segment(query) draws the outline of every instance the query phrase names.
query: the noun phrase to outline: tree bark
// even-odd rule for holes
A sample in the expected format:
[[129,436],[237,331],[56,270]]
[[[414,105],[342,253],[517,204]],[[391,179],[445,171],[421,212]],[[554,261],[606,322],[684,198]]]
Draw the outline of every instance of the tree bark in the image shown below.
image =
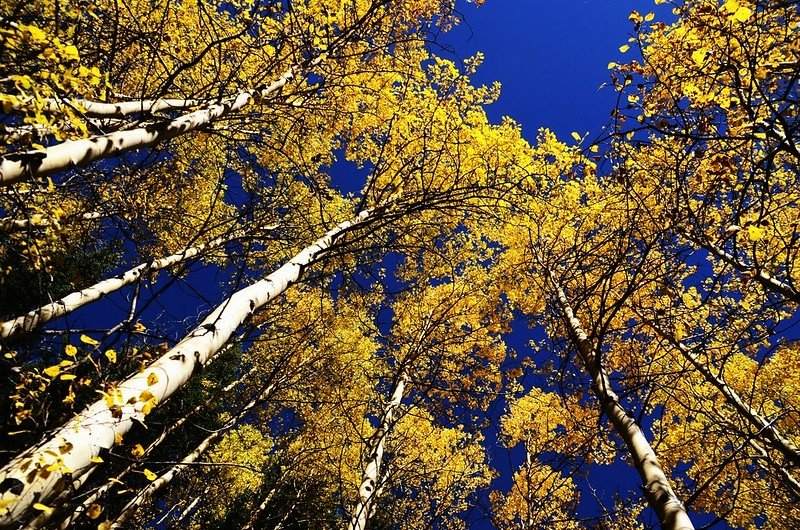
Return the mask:
[[205,251],[218,247],[243,236],[243,232],[238,231],[231,234],[217,238],[207,243],[188,248],[181,252],[147,263],[141,264],[112,278],[106,279],[82,290],[71,293],[56,301],[33,310],[25,314],[0,323],[0,337],[7,339],[28,333],[35,328],[67,314],[137,281],[146,273],[165,269],[198,256]]
[[[40,150],[30,150],[25,152],[13,153],[0,157],[0,187],[35,177],[41,177],[59,171],[87,165],[98,160],[115,156],[138,148],[147,147],[209,125],[220,119],[233,113],[257,99],[262,99],[280,91],[302,68],[298,66],[293,66],[267,88],[244,91],[234,98],[215,103],[176,118],[141,127],[78,140],[71,140]],[[321,55],[308,63],[307,68],[311,68],[319,64],[322,59]]]
[[390,434],[396,422],[396,412],[403,398],[407,381],[407,376],[404,371],[399,377],[390,400],[385,405],[380,425],[373,436],[370,445],[370,457],[366,465],[359,491],[359,502],[351,513],[351,520],[347,530],[366,530],[368,520],[372,511],[372,502],[376,497],[381,481],[381,471],[386,439]]
[[[305,269],[320,260],[333,245],[352,229],[366,224],[386,209],[386,205],[361,211],[357,216],[338,225],[267,277],[233,294],[221,304],[194,330],[175,346],[141,372],[118,384],[121,398],[114,398],[111,407],[107,399],[101,399],[89,406],[75,418],[36,445],[16,457],[0,470],[0,500],[11,501],[5,514],[0,515],[0,527],[7,527],[28,517],[35,503],[46,504],[71,482],[69,474],[81,474],[95,465],[90,460],[113,446],[116,437],[126,434],[135,421],[144,421],[142,394],[148,392],[161,403],[184,385],[196,369],[203,367],[211,356],[224,346],[238,327],[250,318],[254,312],[274,299],[299,280]],[[45,468],[61,462],[63,466],[59,470],[47,472]]]
[[596,360],[594,348],[568,301],[565,292],[551,272],[549,278],[556,293],[557,302],[562,313],[568,334],[576,349],[581,360],[592,379],[592,388],[615,430],[627,446],[634,465],[644,484],[644,492],[649,505],[655,512],[661,524],[662,530],[695,530],[683,504],[674,492],[652,448],[641,430],[634,420],[621,405],[619,398],[613,390],[609,376]]

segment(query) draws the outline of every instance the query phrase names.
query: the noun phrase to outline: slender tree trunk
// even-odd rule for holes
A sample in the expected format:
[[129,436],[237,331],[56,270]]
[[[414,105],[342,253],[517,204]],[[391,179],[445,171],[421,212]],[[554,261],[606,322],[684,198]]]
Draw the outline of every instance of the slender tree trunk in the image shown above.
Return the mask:
[[551,272],[549,278],[556,292],[557,301],[564,316],[564,321],[570,338],[577,350],[582,362],[592,379],[592,388],[615,430],[625,443],[628,449],[634,465],[644,484],[644,490],[648,503],[659,519],[662,530],[693,530],[694,526],[688,516],[683,504],[675,494],[648,441],[635,421],[622,406],[617,395],[612,389],[610,378],[596,360],[594,348],[568,301],[563,289]]
[[206,486],[201,494],[195,497],[185,508],[181,510],[180,514],[174,521],[170,523],[168,527],[171,527],[180,523],[188,516],[200,500],[204,498],[211,486]]
[[258,507],[252,510],[247,522],[242,526],[241,530],[252,530],[255,528],[259,518],[263,514],[267,507],[278,491],[278,487],[283,479],[286,475],[287,468],[277,480],[265,497],[262,500]]
[[[93,493],[84,499],[74,510],[70,515],[59,524],[58,529],[65,530],[74,521],[91,505],[117,484],[119,484],[126,475],[136,467],[136,464],[130,464],[101,486],[96,489]],[[145,448],[143,455],[139,458],[145,458],[166,439],[167,436],[181,427],[188,421],[193,418],[196,413],[210,404],[215,399],[219,399],[218,395],[203,402],[174,422],[169,424],[160,435]],[[256,369],[252,368],[240,378],[232,382],[220,391],[220,395],[224,394],[231,390],[245,379],[255,373]]]
[[214,249],[243,236],[243,232],[237,231],[229,235],[222,236],[204,244],[188,248],[181,252],[147,263],[143,263],[116,276],[99,282],[80,291],[74,292],[56,301],[33,310],[25,314],[0,323],[0,337],[6,339],[27,333],[35,328],[55,319],[62,317],[121,288],[137,281],[146,273],[165,269],[189,260],[208,250]]
[[144,113],[152,114],[159,112],[183,110],[209,103],[205,100],[176,98],[161,98],[157,99],[147,99],[133,100],[115,103],[100,102],[83,99],[63,100],[49,99],[44,110],[55,113],[65,106],[81,107],[83,116],[91,118],[107,118],[116,119]]
[[780,475],[782,480],[787,487],[794,495],[796,497],[800,498],[800,481],[782,465],[774,460],[761,445],[756,442],[755,440],[749,439],[748,443],[758,454],[759,459],[765,462],[762,467],[767,468],[771,468],[777,471]]
[[[263,99],[279,91],[302,69],[298,66],[293,66],[267,88],[244,91],[234,98],[210,104],[204,108],[188,113],[176,118],[141,127],[78,140],[71,140],[40,150],[32,150],[0,156],[0,187],[31,178],[44,176],[59,171],[86,165],[98,160],[115,156],[131,150],[147,147],[207,126],[237,111],[257,99]],[[321,55],[308,63],[307,68],[311,68],[319,64],[322,59]]]
[[141,490],[123,509],[119,516],[111,524],[110,529],[119,528],[133,516],[137,509],[149,499],[159,490],[170,482],[176,477],[190,464],[195,462],[215,443],[228,431],[233,427],[258,404],[268,400],[276,388],[276,383],[270,384],[240,409],[238,413],[223,426],[206,437],[195,449],[182,459],[180,463],[176,464]]
[[[50,219],[42,218],[18,219],[0,218],[0,231],[10,233],[24,231],[35,228],[46,228],[50,227],[54,224]],[[114,213],[106,213],[93,211],[73,216],[70,216],[65,219],[67,222],[74,221],[88,221],[101,219],[111,217]]]
[[402,372],[397,381],[391,399],[385,404],[380,424],[373,436],[370,445],[370,457],[366,465],[359,491],[359,502],[351,513],[351,520],[348,526],[348,530],[366,530],[368,520],[372,512],[372,504],[377,495],[381,479],[381,471],[386,439],[391,433],[397,420],[396,413],[404,395],[407,381],[406,373]]
[[759,268],[746,265],[734,256],[712,244],[695,237],[684,230],[679,230],[678,233],[688,241],[702,248],[726,264],[732,267],[742,274],[752,278],[758,282],[762,287],[768,291],[778,293],[786,299],[796,304],[800,304],[800,292],[792,286],[773,277]]
[[[89,406],[75,418],[36,445],[11,460],[0,472],[0,500],[14,501],[7,506],[7,512],[0,516],[0,527],[6,527],[29,516],[34,503],[46,504],[70,483],[67,473],[81,474],[94,465],[91,459],[113,446],[116,436],[123,436],[132,426],[134,421],[144,421],[142,394],[146,392],[161,403],[184,385],[196,369],[201,368],[214,353],[224,346],[238,327],[250,318],[255,311],[271,301],[300,279],[304,270],[321,259],[331,247],[350,230],[368,223],[387,207],[364,210],[354,218],[338,225],[267,277],[235,293],[221,304],[193,331],[174,347],[142,371],[122,382],[118,387],[120,395],[111,407],[105,399],[101,399]],[[44,468],[56,463],[62,463],[63,467],[57,471],[46,471]]]
[[718,389],[728,403],[757,431],[754,435],[768,443],[772,447],[776,449],[789,461],[795,466],[800,467],[800,449],[788,439],[769,421],[758,413],[732,388],[726,383],[722,377],[714,374],[708,366],[704,363],[692,352],[690,348],[670,335],[654,324],[647,324],[654,330],[656,334],[676,348],[685,359],[689,361],[708,383]]

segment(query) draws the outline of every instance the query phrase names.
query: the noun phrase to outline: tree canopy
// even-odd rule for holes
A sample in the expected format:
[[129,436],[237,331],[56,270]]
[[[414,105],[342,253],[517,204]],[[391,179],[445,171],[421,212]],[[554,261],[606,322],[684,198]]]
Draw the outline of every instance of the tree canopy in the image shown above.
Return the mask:
[[[562,140],[543,125],[533,139],[510,116],[493,122],[486,114],[501,88],[474,83],[483,55],[456,62],[438,39],[463,20],[456,0],[352,0],[118,1],[0,0],[0,403],[0,528],[309,528],[385,529],[800,528],[800,347],[795,329],[800,298],[800,12],[796,0],[655,0],[672,6],[672,19],[631,11],[630,62],[609,64],[612,125],[593,142],[577,133]],[[361,192],[344,194],[337,185],[345,171]]]

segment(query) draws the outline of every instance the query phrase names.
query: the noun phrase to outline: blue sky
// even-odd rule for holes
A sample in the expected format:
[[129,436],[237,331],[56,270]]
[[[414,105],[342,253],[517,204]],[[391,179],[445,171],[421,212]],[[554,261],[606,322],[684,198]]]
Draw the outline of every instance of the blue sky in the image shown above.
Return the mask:
[[[623,55],[618,49],[632,35],[633,25],[627,18],[633,9],[645,13],[657,10],[653,1],[564,0],[554,1],[510,0],[489,0],[481,7],[465,3],[460,4],[465,20],[456,30],[442,37],[442,42],[452,47],[458,57],[465,58],[481,50],[486,58],[475,79],[478,84],[500,81],[502,88],[500,100],[487,110],[494,121],[506,114],[522,124],[525,136],[532,141],[539,127],[551,128],[565,141],[573,130],[582,134],[589,131],[595,136],[607,122],[616,97],[612,88],[599,89],[601,85],[609,80],[608,62],[634,58],[634,49]],[[660,19],[669,11],[662,9],[658,13]]]

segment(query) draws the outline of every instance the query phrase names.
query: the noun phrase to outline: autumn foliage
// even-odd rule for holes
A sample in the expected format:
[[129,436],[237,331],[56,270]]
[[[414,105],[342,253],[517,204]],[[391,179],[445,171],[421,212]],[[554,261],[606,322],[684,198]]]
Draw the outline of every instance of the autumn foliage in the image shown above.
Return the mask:
[[[800,18],[797,1],[675,0],[669,21],[633,10],[627,63],[609,63],[611,86],[619,95],[608,134],[592,144],[578,134],[561,141],[546,127],[527,140],[512,117],[493,124],[485,114],[501,87],[473,84],[482,54],[460,62],[433,53],[436,38],[461,20],[454,0],[303,0],[66,2],[1,0],[0,5],[0,403],[0,528],[342,528],[463,529],[700,528],[710,522],[732,528],[800,528],[800,353],[795,330],[800,302]],[[596,485],[625,465],[630,479],[607,488]],[[361,192],[341,193],[342,172]]]

